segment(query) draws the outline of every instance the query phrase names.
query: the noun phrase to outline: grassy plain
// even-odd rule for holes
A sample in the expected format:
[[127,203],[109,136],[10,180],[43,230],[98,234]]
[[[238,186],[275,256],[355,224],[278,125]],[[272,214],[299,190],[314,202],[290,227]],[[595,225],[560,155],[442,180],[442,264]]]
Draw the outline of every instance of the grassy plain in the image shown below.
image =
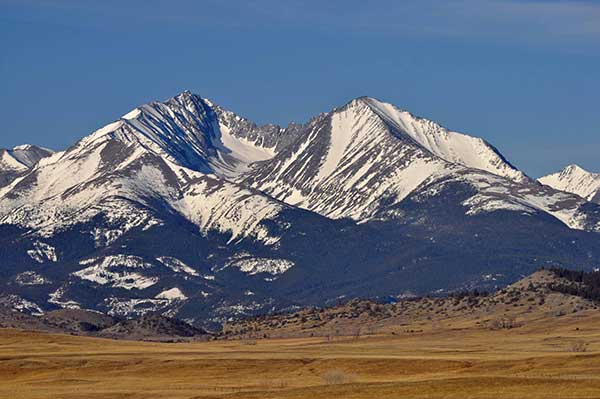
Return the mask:
[[438,326],[412,333],[355,337],[279,339],[185,343],[155,343],[111,340],[5,329],[0,330],[0,398],[28,399],[57,398],[140,398],[383,398],[600,398],[600,311],[591,310],[571,315],[540,320],[509,330],[497,330],[469,325]]

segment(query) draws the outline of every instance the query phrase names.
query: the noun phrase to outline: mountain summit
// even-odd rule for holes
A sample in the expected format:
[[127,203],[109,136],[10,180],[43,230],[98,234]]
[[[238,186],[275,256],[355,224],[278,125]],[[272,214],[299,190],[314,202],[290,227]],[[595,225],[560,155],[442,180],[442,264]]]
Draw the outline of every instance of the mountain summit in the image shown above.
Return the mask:
[[576,194],[589,201],[600,203],[600,173],[593,173],[585,170],[577,165],[569,165],[560,171],[537,179],[543,184],[547,185],[556,189]]
[[0,148],[0,187],[1,187],[7,184],[19,175],[31,168],[41,160],[53,154],[52,150],[32,145],[26,144],[15,147],[12,149],[4,149]]
[[10,303],[36,312],[73,307],[104,311],[114,315],[132,316],[155,312],[205,325],[248,314],[279,311],[302,305],[324,305],[346,297],[397,297],[408,291],[422,293],[504,285],[544,265],[596,267],[600,258],[600,206],[575,195],[536,182],[509,163],[499,151],[484,140],[448,130],[438,124],[373,98],[361,97],[303,123],[283,127],[273,124],[259,125],[187,90],[167,101],[142,104],[61,152],[36,152],[32,148],[1,151],[0,218],[0,259],[4,260],[0,291],[11,298]]

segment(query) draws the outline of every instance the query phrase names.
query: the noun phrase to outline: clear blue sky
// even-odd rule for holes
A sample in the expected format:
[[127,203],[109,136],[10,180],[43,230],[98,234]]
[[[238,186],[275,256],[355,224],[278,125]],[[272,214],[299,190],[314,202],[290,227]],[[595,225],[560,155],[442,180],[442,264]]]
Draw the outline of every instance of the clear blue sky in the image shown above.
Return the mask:
[[600,172],[600,1],[427,0],[403,1],[295,1],[273,0],[239,1],[123,1],[0,0],[0,147],[10,147],[27,141],[59,150],[144,102],[167,98],[187,88],[259,123],[301,121],[361,95],[378,97],[451,128],[487,139],[501,150],[508,159],[534,177],[572,163]]

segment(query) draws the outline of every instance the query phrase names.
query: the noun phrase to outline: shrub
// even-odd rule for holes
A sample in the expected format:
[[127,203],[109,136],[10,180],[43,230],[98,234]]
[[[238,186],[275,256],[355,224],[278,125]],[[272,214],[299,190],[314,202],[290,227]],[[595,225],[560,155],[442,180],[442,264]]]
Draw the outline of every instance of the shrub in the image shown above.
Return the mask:
[[580,353],[585,352],[587,351],[588,343],[580,340],[580,341],[573,342],[569,347],[569,350],[572,352],[576,352]]
[[341,370],[331,370],[324,373],[321,377],[326,384],[329,385],[345,384],[353,382],[355,380],[355,376],[351,374]]
[[520,326],[516,321],[516,317],[503,317],[501,318],[492,320],[490,323],[491,329],[495,330],[502,329],[510,329],[515,328]]

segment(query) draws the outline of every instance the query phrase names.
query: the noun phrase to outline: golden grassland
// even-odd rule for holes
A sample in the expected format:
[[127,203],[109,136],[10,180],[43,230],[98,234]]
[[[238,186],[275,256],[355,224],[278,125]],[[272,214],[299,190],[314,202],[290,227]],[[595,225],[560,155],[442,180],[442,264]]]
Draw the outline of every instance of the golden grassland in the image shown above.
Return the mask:
[[188,343],[155,343],[111,340],[31,332],[8,329],[0,330],[0,398],[258,398],[547,398],[600,398],[600,312],[591,310],[571,315],[540,320],[509,330],[493,330],[455,322],[452,327],[432,327],[416,333],[354,337],[279,339],[248,341],[219,341]]

